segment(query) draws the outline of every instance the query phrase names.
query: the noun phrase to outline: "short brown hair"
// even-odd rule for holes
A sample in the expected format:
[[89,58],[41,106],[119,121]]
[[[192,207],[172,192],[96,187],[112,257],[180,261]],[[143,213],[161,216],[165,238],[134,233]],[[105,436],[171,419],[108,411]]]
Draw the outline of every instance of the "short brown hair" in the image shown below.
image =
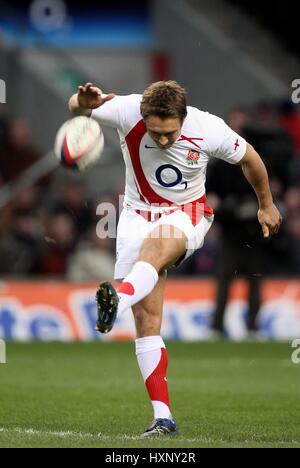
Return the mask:
[[141,104],[141,113],[144,119],[150,116],[157,116],[161,118],[166,118],[171,117],[178,118],[183,122],[187,114],[186,101],[186,90],[175,81],[160,81],[150,85],[144,92]]

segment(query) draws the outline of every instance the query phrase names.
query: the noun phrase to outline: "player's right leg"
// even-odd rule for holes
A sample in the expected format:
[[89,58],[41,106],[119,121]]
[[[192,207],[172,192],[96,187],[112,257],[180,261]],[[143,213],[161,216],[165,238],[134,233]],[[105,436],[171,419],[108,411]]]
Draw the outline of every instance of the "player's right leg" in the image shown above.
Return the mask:
[[[190,219],[185,213],[178,211],[168,216],[163,217],[159,222],[154,224],[146,221],[134,212],[128,212],[124,210],[121,215],[118,228],[119,257],[116,266],[116,278],[124,278],[117,292],[109,282],[101,285],[97,294],[98,312],[97,329],[105,334],[110,331],[114,323],[117,313],[120,314],[140,301],[152,292],[158,280],[159,273],[170,266],[178,263],[203,245],[204,238],[212,223],[213,219],[208,220],[204,216],[196,226],[192,224]],[[130,226],[134,229],[130,237],[126,231],[126,226]],[[136,234],[143,231],[147,234],[142,233],[142,237],[136,238]]]
[[115,289],[111,283],[105,282],[106,283],[101,283],[96,293],[96,297],[97,309],[98,316],[96,324],[96,330],[100,332],[105,334],[109,332],[112,328],[116,319],[118,311],[119,298],[117,293]]
[[171,225],[163,225],[155,228],[143,241],[140,249],[137,261],[129,274],[118,289],[118,294],[120,301],[118,307],[118,313],[121,313],[148,296],[154,289],[158,281],[160,272],[167,270],[167,268],[176,263],[178,259],[185,255],[187,247],[187,239],[183,231]]
[[115,321],[117,314],[121,314],[126,310],[136,304],[150,294],[155,287],[158,281],[160,272],[166,269],[184,255],[186,251],[187,239],[184,233],[177,228],[170,225],[166,230],[166,225],[156,227],[146,239],[142,243],[138,258],[131,271],[125,278],[117,291],[114,288],[110,283],[102,283],[99,288],[96,296],[98,308],[97,330],[103,333],[108,333],[111,329]]

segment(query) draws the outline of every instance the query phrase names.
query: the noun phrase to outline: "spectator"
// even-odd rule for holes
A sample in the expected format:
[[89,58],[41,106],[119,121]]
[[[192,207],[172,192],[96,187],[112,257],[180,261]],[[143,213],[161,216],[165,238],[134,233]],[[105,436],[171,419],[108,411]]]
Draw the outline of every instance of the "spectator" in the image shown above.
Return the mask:
[[288,223],[288,232],[290,240],[290,245],[292,253],[291,260],[291,273],[300,275],[300,212],[298,212],[296,216],[289,218]]
[[[249,299],[248,330],[253,333],[256,329],[256,319],[260,306],[260,286],[262,273],[276,271],[286,273],[290,250],[283,231],[274,239],[267,243],[263,241],[258,228],[257,217],[257,201],[254,193],[244,179],[241,168],[237,167],[230,168],[221,161],[215,161],[211,166],[207,181],[207,191],[213,201],[216,218],[221,228],[221,235],[219,240],[217,260],[217,280],[218,286],[217,301],[213,324],[213,329],[220,333],[224,334],[224,315],[230,283],[236,276],[245,275],[249,284]],[[286,189],[290,182],[290,173],[289,168],[294,156],[292,142],[288,134],[281,128],[275,106],[265,103],[261,103],[254,112],[253,118],[245,111],[234,111],[229,114],[227,121],[232,128],[247,139],[257,150],[266,163],[270,178],[270,184],[276,203],[280,206]]]
[[83,233],[87,231],[92,224],[93,220],[93,215],[92,211],[88,206],[83,185],[80,181],[74,180],[69,180],[63,185],[61,197],[54,201],[50,209],[51,212],[55,214],[64,214],[71,217],[76,228],[77,234],[79,238]]
[[285,237],[290,246],[291,251],[290,260],[289,264],[291,265],[290,272],[296,274],[300,273],[300,208],[300,190],[299,186],[293,186],[288,189],[285,195],[286,223],[286,235]]
[[[61,184],[61,195],[54,200],[49,208],[50,217],[46,222],[46,244],[42,235],[43,223],[39,214],[45,210],[45,203],[41,197],[45,192],[36,187],[26,189],[9,204],[1,209],[0,239],[1,273],[29,274],[33,272],[41,274],[67,274],[71,279],[108,277],[112,267],[110,263],[110,251],[115,242],[109,241],[109,246],[95,237],[95,226],[99,219],[96,210],[98,203],[105,202],[118,206],[118,196],[114,194],[105,194],[98,200],[87,199],[86,192],[80,177],[68,179]],[[300,194],[298,186],[300,181],[300,168],[299,117],[296,107],[289,103],[285,103],[276,109],[275,104],[262,103],[254,110],[239,108],[229,113],[227,120],[229,125],[238,133],[242,135],[259,150],[268,168],[272,193],[285,216],[284,222],[278,235],[265,244],[263,250],[264,264],[255,266],[254,273],[279,274],[299,273],[298,236],[298,219],[300,208]],[[241,228],[239,223],[234,230],[235,220],[224,220],[231,203],[236,203],[239,207],[239,216],[247,216],[255,211],[247,197],[253,197],[252,190],[245,194],[242,187],[235,187],[243,192],[236,198],[229,197],[230,191],[242,178],[238,172],[234,177],[230,166],[230,174],[226,173],[227,166],[219,163],[211,167],[212,174],[208,173],[208,188],[213,177],[217,177],[211,189],[217,191],[212,202],[216,209],[216,219],[219,223],[214,225],[207,237],[204,247],[178,270],[172,269],[169,275],[214,274],[223,257],[217,254],[218,237],[232,237],[231,248],[236,250],[237,243],[247,252],[240,255],[235,253],[236,260],[240,262],[241,256],[250,265],[245,256],[252,256],[261,249],[261,240],[252,239],[249,231],[251,222],[247,223],[247,232],[243,234],[244,224]],[[30,126],[26,120],[18,119],[9,123],[6,119],[0,118],[0,185],[12,181],[41,156],[32,146]],[[231,276],[247,274],[243,265],[236,263],[231,269]],[[59,220],[58,238],[50,220]],[[62,242],[62,224],[71,238]],[[222,238],[219,253],[225,248],[225,242]],[[115,192],[120,193],[125,190],[120,189]],[[74,265],[79,265],[77,273]],[[101,274],[105,269],[105,275]]]
[[6,140],[0,151],[0,172],[5,183],[9,182],[18,178],[23,172],[40,158],[40,153],[33,147],[31,139],[31,130],[28,121],[25,119],[19,118],[9,123],[6,132]]
[[294,150],[292,138],[286,130],[282,126],[280,122],[278,113],[275,107],[272,103],[266,103],[264,102],[259,104],[254,113],[253,120],[244,127],[243,135],[249,143],[253,145],[261,156],[265,163],[269,174],[270,184],[274,180],[281,185],[281,196],[290,184],[290,169],[294,156]]
[[76,238],[76,229],[71,217],[65,214],[55,214],[50,216],[46,222],[45,245],[40,254],[35,266],[35,273],[51,275],[65,275],[67,270],[67,264],[69,255],[74,251]]
[[40,231],[36,220],[33,215],[27,212],[19,211],[15,211],[13,218],[12,227],[0,237],[0,256],[1,260],[0,265],[0,273],[19,274],[28,274],[32,272],[37,257],[40,244]]
[[233,279],[241,275],[245,275],[249,284],[249,302],[248,329],[253,333],[256,329],[256,318],[260,305],[260,284],[261,274],[264,263],[264,253],[260,230],[257,219],[257,203],[255,195],[246,181],[239,166],[229,166],[218,160],[211,166],[207,179],[208,199],[214,200],[213,204],[216,220],[220,224],[221,232],[218,244],[217,261],[217,302],[212,327],[217,333],[224,334],[224,314],[228,298],[229,288]]
[[99,239],[96,232],[96,227],[91,227],[86,240],[80,243],[73,255],[69,258],[67,276],[72,281],[84,281],[95,280],[99,281],[104,278],[111,280],[113,279],[115,260],[114,254],[112,252],[114,244],[110,238],[103,239]]
[[289,101],[285,101],[279,104],[280,121],[283,128],[288,132],[291,137],[293,141],[295,151],[300,158],[300,114],[296,105],[295,105]]
[[0,118],[0,150],[1,150],[3,146],[4,146],[6,142],[7,132],[7,121],[2,115]]

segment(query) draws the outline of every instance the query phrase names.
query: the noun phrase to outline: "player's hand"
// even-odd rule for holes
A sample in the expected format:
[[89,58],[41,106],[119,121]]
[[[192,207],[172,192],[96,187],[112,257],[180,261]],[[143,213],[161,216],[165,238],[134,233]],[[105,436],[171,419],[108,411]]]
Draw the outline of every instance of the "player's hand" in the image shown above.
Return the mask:
[[84,85],[78,87],[78,103],[81,108],[88,109],[95,109],[99,107],[108,101],[114,98],[116,96],[112,93],[107,95],[103,94],[101,89],[95,86],[91,83],[87,83]]
[[264,238],[271,238],[275,234],[277,234],[279,229],[282,222],[282,217],[276,206],[272,203],[267,207],[261,207],[258,212],[258,219],[263,231]]

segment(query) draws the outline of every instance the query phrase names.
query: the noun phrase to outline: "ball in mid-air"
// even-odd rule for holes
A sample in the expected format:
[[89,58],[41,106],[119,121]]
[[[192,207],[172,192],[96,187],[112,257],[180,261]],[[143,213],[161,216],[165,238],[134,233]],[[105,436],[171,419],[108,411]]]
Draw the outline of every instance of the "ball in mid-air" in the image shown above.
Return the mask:
[[82,171],[85,170],[97,162],[103,153],[104,145],[104,136],[101,127],[95,119],[84,116],[79,116],[68,120],[62,124],[56,135],[54,147],[54,151],[55,155],[64,166]]

